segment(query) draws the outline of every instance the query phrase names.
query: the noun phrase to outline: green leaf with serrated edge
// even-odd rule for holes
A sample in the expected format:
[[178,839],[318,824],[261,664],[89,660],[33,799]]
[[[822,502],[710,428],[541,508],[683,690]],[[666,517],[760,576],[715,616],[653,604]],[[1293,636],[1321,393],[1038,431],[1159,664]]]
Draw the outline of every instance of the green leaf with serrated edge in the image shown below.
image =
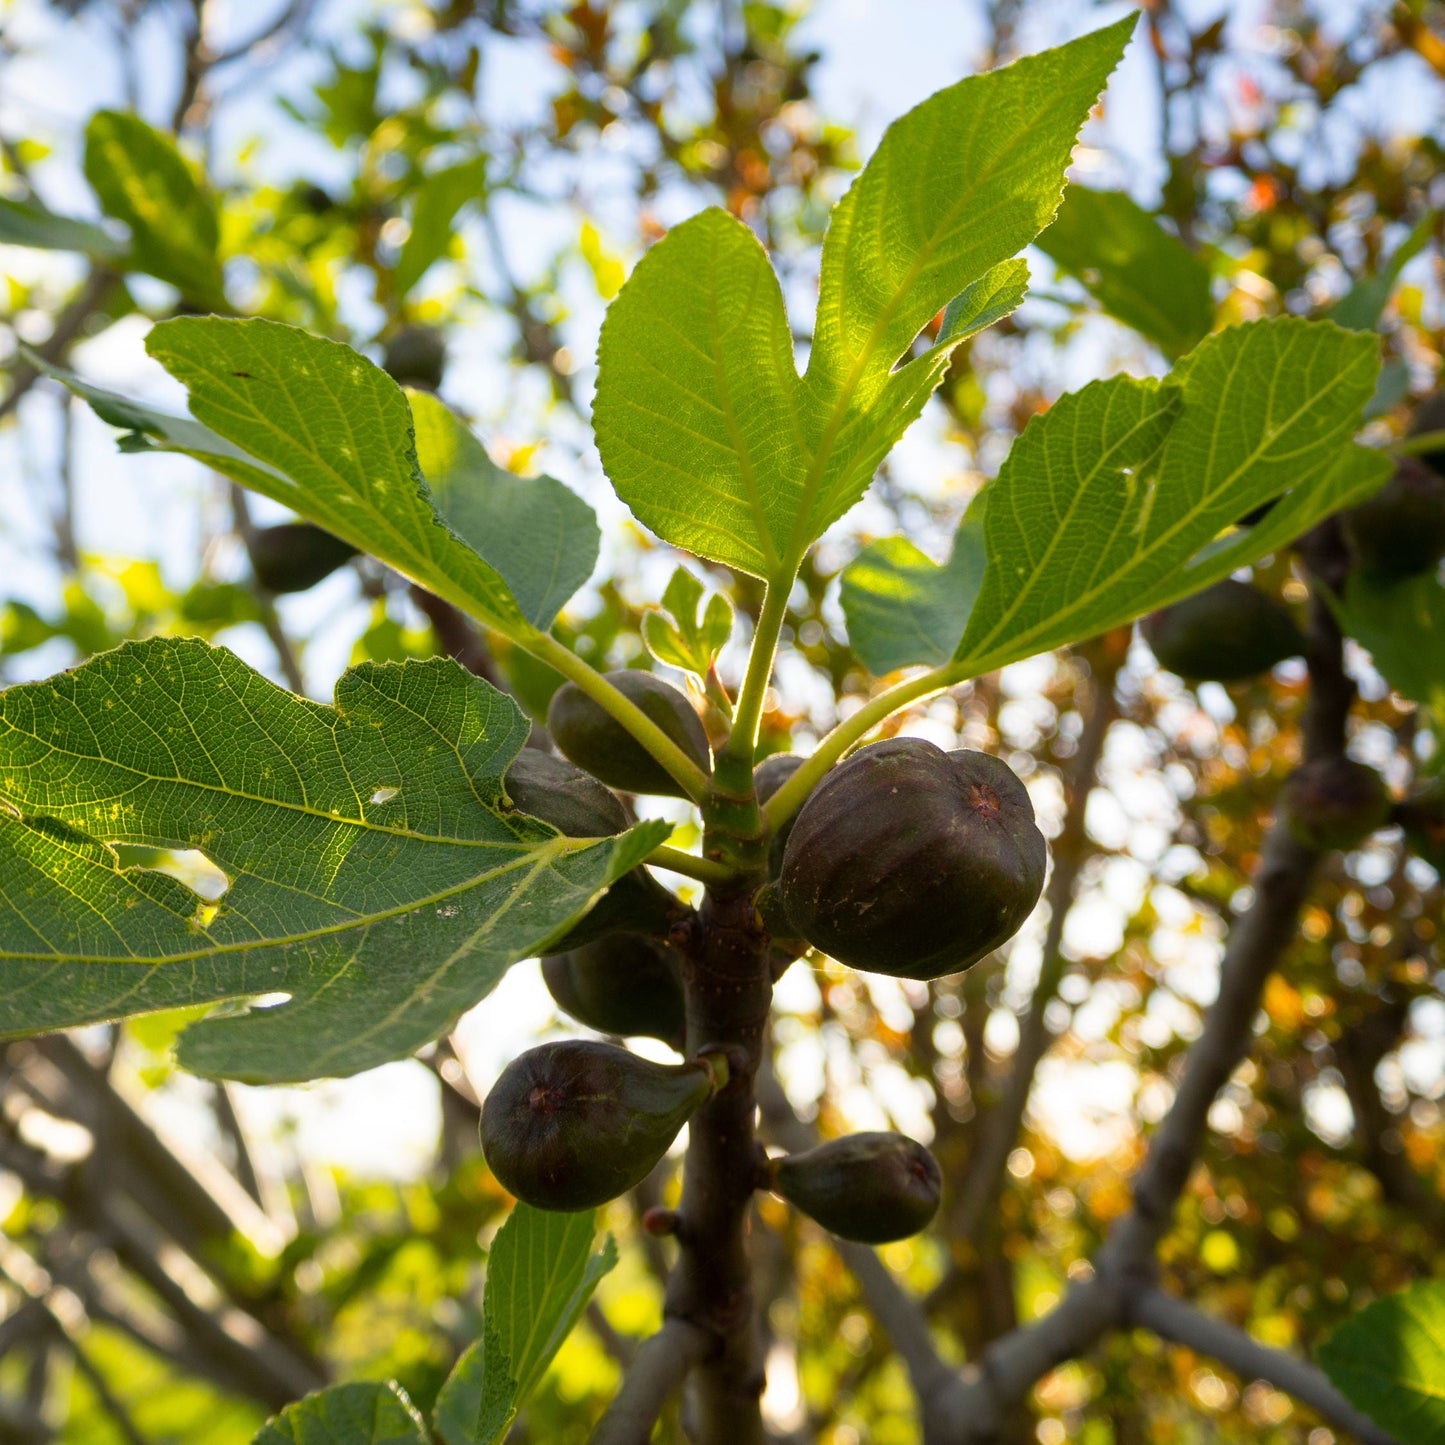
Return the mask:
[[431,265],[445,255],[451,242],[456,216],[463,206],[482,198],[486,183],[487,157],[477,155],[426,177],[417,192],[412,213],[410,231],[397,259],[393,280],[398,296],[405,296],[416,284]]
[[0,198],[0,243],[31,248],[80,252],[96,259],[111,261],[124,254],[126,247],[95,223],[55,214],[40,207],[11,199]]
[[936,345],[955,345],[1010,315],[1024,301],[1028,288],[1030,276],[1027,261],[1014,259],[999,264],[953,299],[945,310]]
[[841,574],[841,599],[852,649],[872,673],[880,675],[913,664],[941,665],[953,655],[982,582],[986,564],[981,494],[966,514],[956,534],[950,559],[940,567],[905,537],[887,538],[866,546]]
[[86,129],[84,172],[105,213],[127,225],[131,234],[130,261],[133,266],[177,287],[188,300],[208,305],[226,306],[219,257],[219,223],[214,199],[203,190],[173,141],[133,114],[104,110],[93,115]]
[[[934,95],[889,127],[872,159],[832,214],[823,249],[819,306],[806,383],[826,439],[859,410],[871,410],[895,366],[930,319],[968,286],[1032,241],[1056,214],[1076,135],[1126,46],[1136,18],[1132,16],[1070,43],[956,84]],[[834,496],[820,508],[830,519],[851,503]]]
[[593,1253],[594,1212],[561,1213],[538,1210],[519,1202],[495,1239],[489,1257],[483,1305],[484,1335],[464,1353],[438,1396],[434,1422],[446,1445],[488,1445],[502,1439],[577,1321],[601,1278],[616,1264],[616,1250],[611,1236]]
[[[192,639],[151,639],[104,654],[72,672],[0,693],[0,885],[8,905],[0,916],[0,1035],[37,1032],[185,1005],[281,994],[290,1002],[228,1017],[214,1015],[183,1034],[178,1057],[193,1072],[263,1082],[348,1074],[413,1053],[489,992],[512,962],[534,955],[667,836],[667,826],[650,822],[606,841],[568,839],[503,805],[502,775],[529,735],[529,723],[513,701],[446,659],[358,666],[340,678],[334,708],[296,697],[266,680],[228,652]],[[119,867],[111,843],[200,850],[230,884],[214,908],[170,876]]]
[[988,284],[966,307],[985,325],[1018,289],[1018,268],[990,275],[1049,222],[1057,206],[1074,137],[1127,42],[1130,21],[943,91],[888,128],[877,153],[834,212],[824,247],[819,311],[809,370],[801,384],[795,374],[791,334],[775,274],[751,232],[723,212],[706,212],[676,228],[642,260],[609,311],[602,332],[594,423],[602,460],[615,489],[641,520],[668,541],[758,577],[789,579],[807,546],[860,498],[887,451],[921,411],[968,326],[961,324],[927,353],[894,370],[930,319],[981,279]]
[[[1237,327],[1205,339],[1163,383],[1122,377],[1094,383],[1030,421],[987,491],[986,529],[988,568],[956,655],[960,672],[980,672],[1096,634],[1195,591],[1291,541],[1319,519],[1380,486],[1390,460],[1351,442],[1379,369],[1374,338],[1326,323],[1280,318]],[[1238,518],[1268,500],[1284,497],[1258,526],[1229,531]]]
[[599,372],[593,422],[602,462],[617,492],[638,518],[660,536],[695,553],[761,577],[780,576],[800,510],[806,464],[791,332],[776,276],[760,244],[744,224],[719,209],[709,209],[676,227],[644,257],[606,313],[599,346]]
[[330,1387],[289,1405],[265,1425],[252,1441],[252,1445],[425,1445],[429,1438],[423,1421],[404,1392],[396,1383],[359,1382]]
[[1430,709],[1437,728],[1445,730],[1445,589],[1433,573],[1386,584],[1356,574],[1349,577],[1343,595],[1332,600],[1343,629],[1369,651],[1376,667],[1395,692]]
[[[171,440],[166,425],[154,429],[166,442],[299,512],[510,636],[527,627],[526,619],[500,573],[440,520],[417,463],[411,412],[402,389],[378,367],[346,346],[271,321],[180,318],[154,326],[147,339],[147,351],[189,389],[191,410],[198,421],[228,443],[225,454]],[[239,466],[232,455],[238,448],[245,459]]]
[[1318,1362],[1338,1389],[1357,1407],[1404,1445],[1440,1445],[1445,1439],[1445,1280],[1421,1281],[1405,1291],[1379,1299],[1344,1322],[1318,1350]]
[[1213,321],[1209,268],[1177,238],[1162,229],[1157,220],[1123,192],[1103,192],[1072,184],[1052,225],[1039,237],[1036,244],[1062,268],[1080,280],[1105,311],[1153,341],[1169,356],[1183,355],[1209,334]]
[[599,554],[600,532],[594,512],[581,498],[550,476],[522,479],[496,466],[479,440],[446,405],[427,392],[407,392],[413,417],[418,461],[435,504],[448,526],[503,578],[525,617],[541,631],[549,627],[559,610],[591,576]]

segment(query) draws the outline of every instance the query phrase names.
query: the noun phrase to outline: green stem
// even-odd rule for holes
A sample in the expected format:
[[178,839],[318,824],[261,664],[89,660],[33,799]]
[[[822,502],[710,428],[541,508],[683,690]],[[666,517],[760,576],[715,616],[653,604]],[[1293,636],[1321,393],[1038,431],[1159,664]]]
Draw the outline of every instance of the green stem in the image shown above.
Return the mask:
[[644,858],[644,863],[668,869],[712,886],[727,884],[733,881],[735,875],[732,869],[696,855],[661,844]]
[[534,630],[514,637],[518,645],[551,666],[579,688],[640,742],[662,765],[694,802],[701,803],[709,788],[709,777],[691,758],[628,698],[597,671],[552,636]]
[[744,760],[750,767],[755,751],[760,723],[780,634],[786,614],[791,582],[791,573],[786,578],[769,581],[752,642],[748,666],[734,710],[732,730],[725,750],[730,758]]
[[828,770],[871,730],[894,712],[914,701],[965,680],[975,670],[953,663],[939,667],[905,680],[881,693],[833,729],[820,743],[817,749],[767,803],[762,810],[767,831],[772,834],[794,813]]
[[1445,430],[1434,430],[1413,435],[1397,441],[1389,449],[1397,455],[1414,456],[1421,455],[1439,450],[1445,450]]

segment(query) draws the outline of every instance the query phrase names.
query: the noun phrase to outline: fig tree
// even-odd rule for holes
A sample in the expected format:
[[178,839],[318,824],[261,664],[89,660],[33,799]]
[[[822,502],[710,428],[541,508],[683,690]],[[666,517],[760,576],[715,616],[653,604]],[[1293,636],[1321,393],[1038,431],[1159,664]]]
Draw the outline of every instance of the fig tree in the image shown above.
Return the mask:
[[560,1007],[579,1022],[599,1032],[624,1036],[648,1036],[679,1048],[685,1034],[685,1007],[681,976],[681,960],[676,950],[661,940],[637,933],[615,932],[576,948],[542,959],[542,974],[549,992]]
[[294,522],[254,529],[247,538],[247,548],[254,576],[261,586],[271,593],[287,593],[303,591],[313,587],[358,553],[355,546],[308,522]]
[[1282,605],[1257,588],[1233,579],[1226,579],[1142,619],[1139,630],[1161,665],[1188,681],[1239,681],[1262,674],[1284,659],[1302,653],[1306,641],[1292,616]]
[[1363,574],[1382,581],[1393,581],[1432,571],[1445,553],[1445,479],[1416,457],[1400,457],[1390,480],[1368,500],[1342,514],[1341,527],[1356,563]]
[[1391,801],[1387,785],[1379,773],[1367,765],[1345,757],[1332,755],[1310,760],[1297,769],[1286,782],[1281,793],[1281,805],[1289,831],[1301,844],[1321,850],[1353,848],[1390,819]]
[[965,969],[1013,936],[1030,913],[1042,889],[1047,852],[1025,788],[1009,768],[995,757],[972,751],[945,752],[923,739],[899,737],[865,746],[824,777],[802,806],[786,845],[778,887],[780,903],[795,933],[841,962],[868,971],[925,979]]
[[[652,754],[596,702],[573,683],[564,683],[552,697],[546,723],[557,748],[570,760],[610,786],[629,792],[684,796],[678,784]],[[609,672],[605,677],[704,770],[710,769],[710,747],[701,719],[685,694],[654,674],[632,669]]]
[[871,1132],[842,1137],[800,1154],[771,1159],[768,1165],[768,1187],[829,1231],[845,1239],[870,1244],[881,1244],[912,1236],[928,1226],[939,1206],[942,1177],[939,1165],[927,1147],[899,1133]]
[[619,1047],[601,1042],[570,1040],[543,1044],[522,1054],[503,1071],[484,1102],[480,1122],[481,1145],[489,1168],[508,1191],[538,1209],[572,1212],[598,1207],[640,1183],[661,1159],[687,1119],[714,1091],[714,1070],[701,1060],[672,1066],[644,1060]]

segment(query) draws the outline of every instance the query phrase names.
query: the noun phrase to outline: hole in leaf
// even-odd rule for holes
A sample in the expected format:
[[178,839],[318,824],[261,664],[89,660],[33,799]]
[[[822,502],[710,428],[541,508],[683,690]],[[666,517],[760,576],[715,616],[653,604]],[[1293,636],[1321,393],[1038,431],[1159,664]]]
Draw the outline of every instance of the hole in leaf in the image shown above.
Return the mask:
[[[231,881],[227,874],[206,855],[198,849],[171,849],[121,843],[111,844],[122,868],[136,868],[161,873],[174,879],[193,891],[204,904],[213,904],[229,890]],[[214,917],[215,911],[213,907],[209,916]]]
[[370,797],[370,802],[375,805],[387,803],[399,795],[401,789],[391,786],[383,786],[377,788]]

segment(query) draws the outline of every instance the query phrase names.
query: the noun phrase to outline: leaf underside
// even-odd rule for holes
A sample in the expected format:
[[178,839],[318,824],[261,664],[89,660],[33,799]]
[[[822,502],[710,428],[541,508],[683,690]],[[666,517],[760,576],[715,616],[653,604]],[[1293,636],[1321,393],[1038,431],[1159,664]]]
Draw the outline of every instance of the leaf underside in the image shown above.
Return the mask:
[[[333,708],[292,696],[225,651],[194,640],[155,639],[126,645],[64,675],[0,693],[0,943],[0,1035],[43,1031],[164,1008],[283,994],[288,1002],[194,1024],[181,1038],[179,1059],[194,1072],[260,1082],[349,1074],[414,1052],[490,991],[511,963],[533,954],[666,836],[666,825],[646,824],[616,839],[572,841],[508,808],[501,779],[530,729],[515,703],[448,660],[362,665],[342,676]],[[226,876],[226,891],[212,903],[164,872],[119,866],[112,843],[198,851]]]
[[428,1436],[422,1419],[399,1386],[394,1383],[358,1382],[335,1386],[306,1397],[285,1408],[256,1435],[251,1445],[426,1445]]

